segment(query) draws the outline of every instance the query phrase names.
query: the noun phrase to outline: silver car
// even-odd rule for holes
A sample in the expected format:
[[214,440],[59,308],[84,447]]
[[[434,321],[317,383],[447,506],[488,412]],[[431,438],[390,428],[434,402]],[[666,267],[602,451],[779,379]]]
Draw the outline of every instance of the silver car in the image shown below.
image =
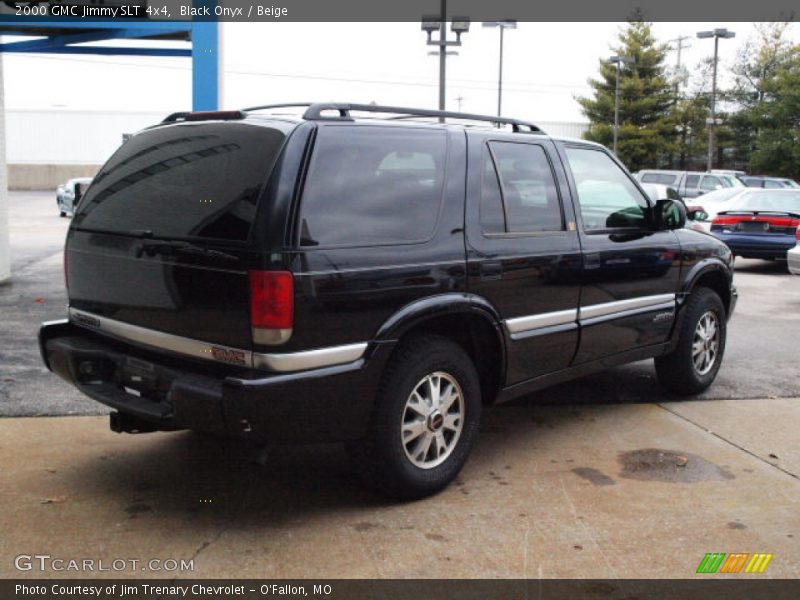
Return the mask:
[[72,216],[77,205],[81,197],[85,192],[92,180],[89,176],[82,178],[74,178],[69,180],[64,184],[58,186],[56,195],[59,212],[61,217]]

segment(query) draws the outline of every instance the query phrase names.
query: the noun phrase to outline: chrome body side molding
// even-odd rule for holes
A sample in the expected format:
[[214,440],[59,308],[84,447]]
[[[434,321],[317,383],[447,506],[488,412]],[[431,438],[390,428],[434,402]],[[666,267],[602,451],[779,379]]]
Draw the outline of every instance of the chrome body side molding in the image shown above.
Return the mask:
[[68,312],[70,321],[76,325],[124,340],[155,348],[167,350],[182,355],[231,365],[277,372],[289,372],[306,370],[349,363],[361,359],[369,344],[366,342],[287,353],[259,353],[248,350],[220,345],[155,330],[70,308]]

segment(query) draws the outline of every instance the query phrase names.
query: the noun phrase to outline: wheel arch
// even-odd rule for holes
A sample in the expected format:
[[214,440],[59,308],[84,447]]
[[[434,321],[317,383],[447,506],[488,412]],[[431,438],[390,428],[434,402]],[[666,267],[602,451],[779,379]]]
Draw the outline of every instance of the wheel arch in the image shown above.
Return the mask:
[[418,334],[437,334],[452,340],[460,345],[471,358],[480,378],[483,403],[492,403],[505,380],[506,366],[506,343],[499,313],[485,298],[473,294],[452,293],[433,296],[415,301],[398,310],[383,323],[375,337],[376,342],[400,342]]
[[706,287],[717,293],[720,297],[726,310],[726,314],[730,315],[731,309],[732,289],[731,291],[732,276],[730,268],[719,260],[709,259],[700,262],[691,269],[684,281],[682,292],[685,298],[698,287]]

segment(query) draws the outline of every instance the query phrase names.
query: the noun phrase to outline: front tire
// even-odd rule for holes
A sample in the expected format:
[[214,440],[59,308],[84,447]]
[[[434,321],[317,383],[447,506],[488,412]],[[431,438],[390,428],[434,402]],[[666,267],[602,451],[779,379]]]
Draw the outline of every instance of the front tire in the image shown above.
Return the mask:
[[401,345],[386,367],[378,393],[369,431],[364,439],[350,445],[348,449],[357,471],[368,485],[390,496],[401,499],[417,499],[437,493],[446,487],[457,475],[463,466],[474,443],[481,411],[481,395],[478,375],[470,358],[460,346],[441,336],[427,336],[414,339]]
[[676,348],[668,354],[655,359],[656,372],[659,383],[668,390],[678,395],[693,395],[703,392],[712,384],[719,370],[723,358],[726,340],[726,311],[721,299],[713,290],[700,286],[690,295],[678,333],[679,337]]

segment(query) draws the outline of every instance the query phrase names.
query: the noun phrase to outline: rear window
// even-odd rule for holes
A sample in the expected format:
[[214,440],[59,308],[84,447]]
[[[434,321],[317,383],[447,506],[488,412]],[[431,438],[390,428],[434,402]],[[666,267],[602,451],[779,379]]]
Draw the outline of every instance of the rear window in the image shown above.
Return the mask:
[[362,126],[320,127],[302,196],[300,243],[306,246],[364,245],[418,242],[428,239],[433,233],[437,220],[442,193],[447,143],[446,134],[443,130]]
[[82,200],[73,224],[78,228],[123,233],[151,231],[153,236],[168,238],[200,238],[242,241],[247,239],[253,222],[261,189],[285,139],[285,133],[274,129],[238,123],[209,123],[184,124],[153,129],[135,136],[122,146],[103,167]]
[[746,212],[787,212],[800,214],[800,191],[768,191],[760,192],[755,191],[744,193],[733,200],[725,206],[725,212],[735,212],[739,211]]

